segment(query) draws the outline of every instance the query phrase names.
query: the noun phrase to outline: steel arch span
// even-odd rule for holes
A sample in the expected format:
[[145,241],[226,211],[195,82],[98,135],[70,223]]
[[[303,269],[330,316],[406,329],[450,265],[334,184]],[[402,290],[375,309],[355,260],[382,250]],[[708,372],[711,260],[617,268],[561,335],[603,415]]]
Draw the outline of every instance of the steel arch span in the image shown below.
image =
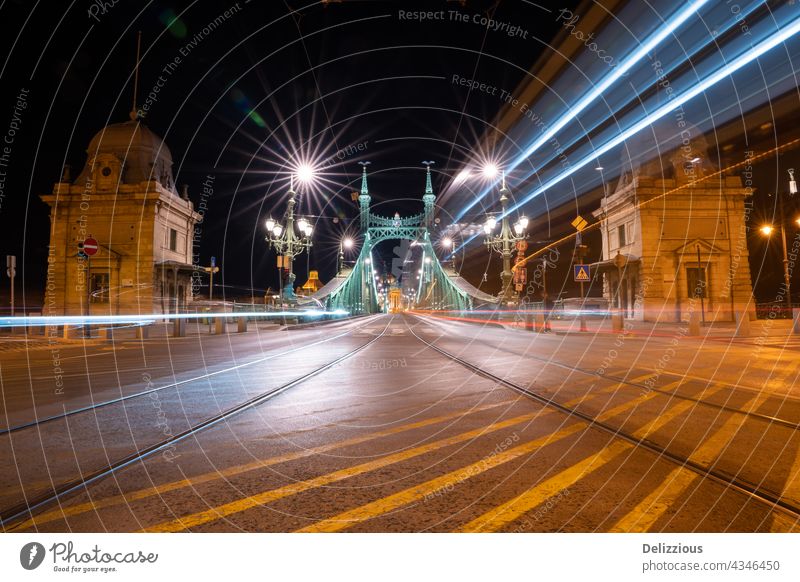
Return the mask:
[[435,201],[432,185],[430,167],[427,168],[425,191],[423,197],[424,211],[420,214],[409,217],[386,218],[372,213],[370,209],[371,198],[368,190],[366,166],[362,172],[361,188],[359,197],[360,217],[360,230],[364,241],[358,258],[353,267],[342,271],[330,282],[311,297],[316,301],[322,303],[329,309],[342,309],[354,314],[369,314],[381,311],[379,293],[373,272],[372,250],[381,242],[388,240],[409,240],[422,249],[421,271],[416,291],[415,305],[420,308],[435,310],[472,310],[477,299],[482,303],[496,303],[497,299],[479,291],[467,283],[452,270],[446,269],[440,262],[434,250],[430,235],[433,224]]

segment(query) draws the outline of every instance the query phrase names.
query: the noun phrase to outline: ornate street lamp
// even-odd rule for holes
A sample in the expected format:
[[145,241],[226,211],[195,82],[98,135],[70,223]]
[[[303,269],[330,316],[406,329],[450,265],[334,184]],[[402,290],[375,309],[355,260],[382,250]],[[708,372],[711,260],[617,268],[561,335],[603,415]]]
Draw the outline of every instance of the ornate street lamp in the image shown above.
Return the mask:
[[[294,175],[290,180],[289,198],[285,215],[285,226],[276,221],[270,216],[266,221],[267,236],[265,239],[268,243],[278,254],[278,266],[281,277],[281,288],[280,295],[281,303],[286,300],[293,304],[296,300],[294,289],[294,282],[296,277],[293,271],[293,262],[295,257],[312,247],[312,239],[313,227],[305,217],[295,217],[294,211],[297,201],[297,194],[294,190]],[[309,167],[304,166],[298,173],[298,177],[307,182],[313,179],[313,170]],[[283,268],[288,271],[287,279],[284,286],[282,274]]]
[[[512,284],[513,275],[511,267],[511,260],[516,243],[522,241],[526,238],[525,231],[528,225],[528,219],[523,216],[512,227],[506,214],[506,208],[509,192],[506,186],[505,178],[503,174],[501,185],[500,195],[501,211],[501,228],[499,234],[493,234],[498,224],[495,216],[489,215],[484,225],[485,243],[490,253],[494,251],[501,255],[503,262],[503,270],[501,274],[502,289],[500,295],[501,300],[507,302],[515,300]],[[496,174],[496,167],[490,166],[484,169],[484,174],[488,176]]]

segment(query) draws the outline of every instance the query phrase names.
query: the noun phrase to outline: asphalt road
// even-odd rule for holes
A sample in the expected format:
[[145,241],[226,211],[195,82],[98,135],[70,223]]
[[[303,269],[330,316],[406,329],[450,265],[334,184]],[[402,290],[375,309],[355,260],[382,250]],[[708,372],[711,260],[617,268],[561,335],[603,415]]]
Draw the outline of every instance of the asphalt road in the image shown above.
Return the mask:
[[[35,353],[29,363],[6,353],[1,356],[6,426],[155,387],[156,392],[0,436],[0,509],[40,497],[54,486],[92,473],[109,463],[184,430],[247,399],[312,374],[271,399],[175,443],[37,511],[34,518],[9,525],[12,531],[790,531],[800,529],[796,517],[719,479],[710,478],[674,461],[681,458],[794,506],[800,506],[800,400],[794,385],[800,362],[797,352],[665,336],[645,338],[608,334],[542,334],[412,315],[387,315],[303,330],[136,342],[63,353],[70,379],[62,395],[52,394],[50,350]],[[583,413],[582,419],[534,400],[509,388],[502,379]],[[430,344],[489,373],[481,375],[432,348]]]

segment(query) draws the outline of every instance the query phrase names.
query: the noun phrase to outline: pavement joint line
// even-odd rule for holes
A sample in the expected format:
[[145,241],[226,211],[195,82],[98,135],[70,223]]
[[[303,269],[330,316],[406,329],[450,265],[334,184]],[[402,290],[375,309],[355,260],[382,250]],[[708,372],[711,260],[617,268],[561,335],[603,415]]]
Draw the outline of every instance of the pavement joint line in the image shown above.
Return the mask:
[[43,513],[19,524],[15,529],[20,529],[99,509],[110,507],[186,488],[192,488],[196,485],[207,483],[275,465],[305,458],[330,451],[421,428],[464,417],[475,413],[513,404],[517,400],[509,400],[473,408],[467,411],[460,411],[351,438],[299,451],[287,453],[266,459],[194,476],[149,488],[105,498]]

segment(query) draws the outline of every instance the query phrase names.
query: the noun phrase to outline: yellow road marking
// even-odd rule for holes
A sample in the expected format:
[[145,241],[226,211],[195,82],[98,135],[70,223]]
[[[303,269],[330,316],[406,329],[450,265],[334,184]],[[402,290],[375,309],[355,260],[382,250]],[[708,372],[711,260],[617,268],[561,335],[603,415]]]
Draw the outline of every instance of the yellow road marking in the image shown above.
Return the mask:
[[464,532],[485,532],[496,531],[505,525],[513,521],[563,490],[567,489],[577,481],[615,459],[623,453],[633,449],[633,445],[624,441],[618,441],[604,448],[597,453],[583,460],[507,502],[494,508],[488,512],[471,521],[455,531]]
[[291,484],[234,501],[209,510],[189,515],[140,530],[146,532],[171,532],[180,531],[206,523],[295,494],[378,469],[455,444],[474,439],[483,435],[528,421],[553,412],[540,410],[463,433],[357,465],[304,481]]
[[[660,486],[652,492],[610,528],[611,532],[648,532],[670,507],[674,507],[678,499],[700,478],[698,474],[678,466],[671,471]],[[689,459],[705,466],[710,465],[718,456],[722,450],[737,434],[739,429],[748,418],[744,415],[733,413],[707,440],[690,455]],[[755,409],[771,395],[763,395],[751,398],[742,404],[741,410]],[[789,523],[782,515],[775,514],[776,521],[783,526],[797,525],[793,522]]]
[[[293,484],[245,498],[205,511],[167,522],[142,530],[148,532],[180,531],[205,523],[298,493],[390,465],[435,450],[526,421],[552,412],[547,409],[497,423],[446,439],[404,451],[366,463],[338,471],[306,481]],[[611,387],[592,393],[587,393],[566,403],[567,406],[572,406],[605,392],[611,391],[615,387]],[[635,401],[622,406],[633,406]],[[583,429],[579,425],[576,430]]]
[[323,520],[296,531],[303,532],[333,532],[347,528],[355,524],[383,514],[421,499],[428,495],[433,495],[478,474],[520,457],[586,429],[585,423],[576,423],[566,428],[483,459],[477,462],[434,479],[327,519]]
[[295,451],[274,457],[228,468],[223,470],[199,475],[186,479],[166,483],[158,486],[68,507],[54,510],[41,514],[18,525],[14,529],[20,529],[53,521],[66,517],[139,500],[169,492],[233,476],[274,465],[304,458],[329,451],[420,428],[503,406],[510,405],[517,401],[512,400],[475,407],[467,411],[461,411],[435,417],[327,444],[312,448]]
[[[318,522],[299,530],[303,532],[332,532],[348,528],[356,523],[372,518],[436,493],[466,479],[586,429],[587,425],[584,421],[546,436],[513,448],[437,478],[376,501]],[[609,409],[596,418],[602,421],[639,405],[644,401],[657,397],[658,393],[651,392],[641,397]],[[566,403],[566,406],[572,406],[578,399]]]
[[[677,417],[696,406],[702,406],[701,404],[691,401],[683,401],[672,407],[666,410],[662,410],[655,419],[649,422],[633,432],[633,436],[640,439],[643,439],[655,432]],[[704,391],[697,398],[709,396],[719,392],[725,387],[721,385]]]

